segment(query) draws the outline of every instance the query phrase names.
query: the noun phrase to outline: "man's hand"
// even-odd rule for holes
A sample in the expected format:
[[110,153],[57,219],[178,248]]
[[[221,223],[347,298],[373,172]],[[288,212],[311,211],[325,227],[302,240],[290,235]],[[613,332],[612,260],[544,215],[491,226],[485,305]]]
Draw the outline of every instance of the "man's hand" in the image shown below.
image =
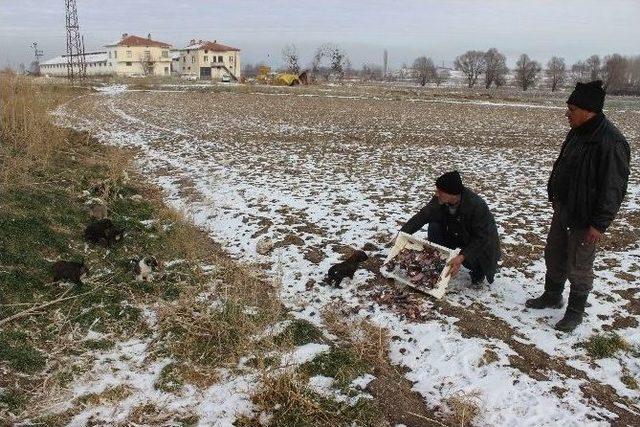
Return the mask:
[[458,273],[465,259],[464,255],[460,254],[452,259],[449,263],[450,270],[449,271],[447,275],[453,277],[455,277]]
[[603,234],[603,233],[598,230],[592,226],[589,226],[589,227],[585,236],[585,238],[584,242],[588,244],[594,244],[598,242],[601,238]]

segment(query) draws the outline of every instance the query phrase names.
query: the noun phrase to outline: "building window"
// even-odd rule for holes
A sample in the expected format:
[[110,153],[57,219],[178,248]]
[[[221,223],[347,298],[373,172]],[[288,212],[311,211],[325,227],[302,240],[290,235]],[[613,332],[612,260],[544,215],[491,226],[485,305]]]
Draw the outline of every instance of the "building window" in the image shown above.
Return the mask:
[[111,59],[112,54],[110,50],[109,53],[109,59]]
[[229,56],[229,61],[232,62],[233,62],[233,56]]
[[164,58],[168,58],[168,51],[162,51],[162,57]]
[[205,50],[204,53],[207,54],[208,54],[208,50]]
[[190,70],[191,68],[192,67],[187,67],[187,70]]
[[223,62],[223,57],[222,56],[218,56],[218,62]]
[[109,64],[110,68],[112,65],[112,63],[110,61]]
[[150,52],[149,50],[145,50],[144,53],[145,58],[149,58],[150,56]]
[[192,56],[191,58],[191,62],[194,63],[195,63],[195,56]]
[[187,56],[183,57],[183,62],[186,62],[186,57]]
[[132,62],[126,62],[126,66],[132,66]]
[[207,63],[208,61],[208,56],[205,55],[204,58],[204,62]]
[[132,51],[128,50],[127,52],[126,50],[126,57],[128,58],[132,58]]
[[114,59],[117,59],[117,51],[116,49],[113,53],[114,55]]

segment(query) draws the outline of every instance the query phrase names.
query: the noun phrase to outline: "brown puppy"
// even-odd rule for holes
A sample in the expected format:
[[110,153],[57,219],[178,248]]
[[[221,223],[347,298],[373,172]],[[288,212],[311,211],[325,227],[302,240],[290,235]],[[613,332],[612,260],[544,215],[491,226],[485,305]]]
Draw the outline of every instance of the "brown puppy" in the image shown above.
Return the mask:
[[74,283],[80,286],[83,285],[82,279],[88,272],[83,260],[82,262],[62,261],[57,261],[52,266],[53,281],[61,281]]
[[88,224],[84,232],[85,239],[89,242],[102,245],[106,247],[111,246],[122,238],[123,230],[113,224],[113,223],[110,219],[104,218],[105,219],[95,220]]
[[360,263],[365,261],[369,258],[364,251],[358,250],[353,253],[343,262],[333,265],[329,270],[326,278],[325,279],[325,283],[338,287],[345,277],[353,278],[355,272],[358,268]]

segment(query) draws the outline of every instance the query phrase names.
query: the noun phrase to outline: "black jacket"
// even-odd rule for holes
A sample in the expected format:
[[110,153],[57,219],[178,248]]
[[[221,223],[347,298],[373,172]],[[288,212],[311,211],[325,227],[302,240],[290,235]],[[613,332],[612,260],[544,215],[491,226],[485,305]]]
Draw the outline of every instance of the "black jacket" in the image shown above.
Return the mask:
[[547,186],[550,201],[559,203],[565,209],[570,226],[580,228],[592,226],[602,232],[608,228],[618,211],[626,193],[630,168],[630,147],[621,132],[601,113],[582,126],[570,130],[562,146],[559,157],[555,162]]
[[476,265],[481,267],[483,272],[488,278],[492,278],[497,270],[497,264],[500,258],[500,247],[497,229],[493,215],[484,200],[466,187],[461,194],[461,201],[455,214],[452,218],[446,205],[440,205],[435,197],[415,215],[402,227],[401,231],[412,234],[419,230],[426,224],[433,222],[444,224],[452,220],[456,222],[459,233],[458,238],[461,244],[461,252],[465,257],[465,265]]

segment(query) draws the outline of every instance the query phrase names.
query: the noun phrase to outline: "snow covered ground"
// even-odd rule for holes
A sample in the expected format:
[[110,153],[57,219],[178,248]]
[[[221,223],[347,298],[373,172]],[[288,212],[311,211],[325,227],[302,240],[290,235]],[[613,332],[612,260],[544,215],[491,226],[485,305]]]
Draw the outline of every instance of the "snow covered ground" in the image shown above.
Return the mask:
[[[561,104],[465,100],[425,96],[412,90],[392,96],[337,88],[314,91],[283,89],[254,93],[241,87],[225,91],[127,91],[120,87],[75,99],[54,113],[61,124],[93,133],[105,143],[137,149],[136,159],[141,171],[165,190],[167,202],[183,211],[237,257],[270,265],[271,274],[283,276],[282,301],[298,315],[320,325],[319,312],[328,304],[339,304],[347,316],[365,317],[389,329],[392,340],[390,351],[393,361],[407,368],[407,377],[431,406],[456,393],[480,390],[483,411],[474,421],[481,425],[604,425],[614,421],[640,423],[640,392],[620,380],[625,375],[640,381],[640,361],[637,352],[621,352],[612,358],[592,360],[580,344],[596,333],[615,330],[637,349],[640,344],[640,266],[637,159],[635,149],[640,132],[637,116],[640,106],[625,105],[625,111],[606,111],[632,144],[632,173],[627,200],[597,259],[597,282],[585,322],[573,335],[555,333],[553,325],[562,315],[562,310],[527,311],[523,306],[525,299],[540,292],[544,275],[543,244],[552,211],[546,201],[546,180],[567,128]],[[418,294],[396,299],[403,291],[379,277],[375,269],[386,252],[385,243],[431,197],[436,176],[456,167],[467,185],[483,196],[496,216],[503,244],[503,266],[494,284],[479,291],[470,289],[466,272],[451,283],[446,301],[436,303]],[[341,290],[320,284],[329,266],[350,248],[366,248],[374,260]],[[265,257],[255,252],[256,242],[266,236],[277,242],[275,249]]]

